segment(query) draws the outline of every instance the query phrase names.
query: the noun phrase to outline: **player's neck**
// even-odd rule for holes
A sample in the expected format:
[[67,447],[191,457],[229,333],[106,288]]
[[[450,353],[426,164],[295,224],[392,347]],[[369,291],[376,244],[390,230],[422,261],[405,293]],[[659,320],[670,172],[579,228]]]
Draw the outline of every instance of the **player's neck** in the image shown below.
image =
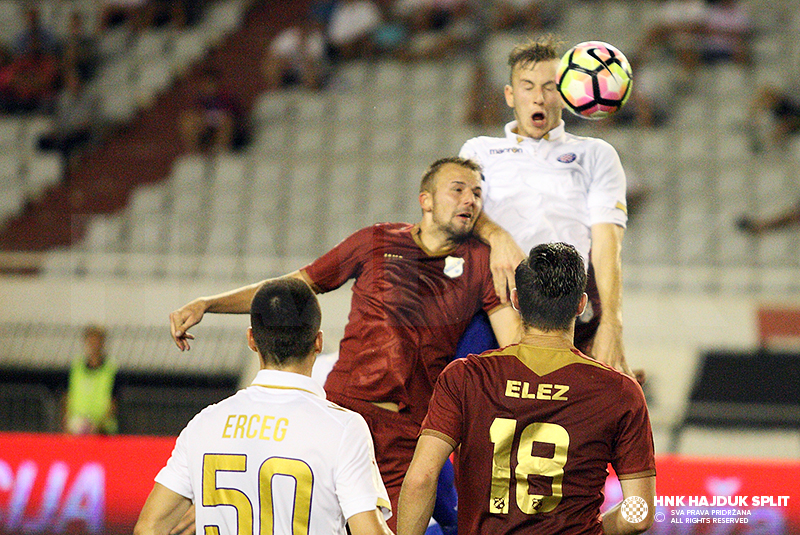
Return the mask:
[[560,347],[573,347],[574,333],[574,327],[566,330],[556,330],[546,331],[525,325],[520,343],[527,345],[540,346],[542,345]]
[[269,363],[264,363],[262,360],[261,367],[262,370],[273,370],[294,373],[311,377],[314,363],[316,359],[309,357],[302,360],[279,367]]
[[435,256],[449,252],[456,248],[458,244],[449,233],[444,232],[435,225],[423,219],[419,224],[419,229],[418,238],[425,251],[431,256]]

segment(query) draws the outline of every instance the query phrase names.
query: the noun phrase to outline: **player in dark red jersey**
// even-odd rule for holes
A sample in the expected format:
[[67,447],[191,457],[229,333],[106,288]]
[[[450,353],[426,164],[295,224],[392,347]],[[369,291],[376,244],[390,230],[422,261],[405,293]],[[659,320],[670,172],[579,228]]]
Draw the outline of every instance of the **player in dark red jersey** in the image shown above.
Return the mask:
[[[509,306],[503,305],[495,293],[489,266],[489,247],[472,235],[473,226],[482,209],[480,167],[463,158],[446,158],[433,163],[422,179],[419,196],[423,219],[417,224],[396,223],[378,224],[356,232],[320,258],[289,276],[305,280],[317,293],[334,290],[354,278],[350,317],[340,344],[339,357],[324,386],[329,399],[363,415],[372,430],[378,464],[395,511],[403,476],[408,468],[436,379],[455,353],[456,343],[477,310],[486,310],[498,339],[510,343],[519,339],[519,315]],[[243,313],[249,310],[250,303],[261,282],[223,294],[194,300],[170,315],[172,336],[180,349],[188,349],[191,336],[186,331],[201,320],[205,312]]]
[[[440,374],[411,466],[403,484],[398,514],[398,535],[423,534],[434,502],[436,478],[443,463],[457,447],[458,526],[460,535],[483,533],[498,535],[515,533],[558,534],[630,534],[642,532],[652,524],[654,510],[655,470],[653,441],[646,404],[641,388],[633,379],[580,353],[573,345],[575,319],[586,304],[586,276],[581,256],[571,244],[539,244],[516,269],[516,287],[510,297],[522,316],[524,329],[521,343],[454,361]],[[619,505],[600,518],[604,486],[609,462],[618,475],[625,498],[638,497],[640,515],[623,514]]]

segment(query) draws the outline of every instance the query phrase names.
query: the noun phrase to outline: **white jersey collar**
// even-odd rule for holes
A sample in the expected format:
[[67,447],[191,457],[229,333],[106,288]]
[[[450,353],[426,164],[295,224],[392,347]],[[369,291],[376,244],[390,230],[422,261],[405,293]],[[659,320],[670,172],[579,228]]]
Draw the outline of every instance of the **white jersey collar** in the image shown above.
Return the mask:
[[257,375],[253,381],[252,386],[288,390],[299,390],[308,392],[325,399],[326,395],[322,386],[315,380],[307,376],[295,373],[276,370],[267,370],[263,369],[258,371]]
[[561,139],[565,134],[565,123],[562,119],[558,125],[552,129],[540,140],[535,140],[535,139],[523,136],[515,132],[519,123],[515,120],[508,123],[504,126],[505,133],[507,138],[516,142],[517,143],[521,143],[526,140],[527,140],[533,143],[538,143],[544,140],[553,142]]

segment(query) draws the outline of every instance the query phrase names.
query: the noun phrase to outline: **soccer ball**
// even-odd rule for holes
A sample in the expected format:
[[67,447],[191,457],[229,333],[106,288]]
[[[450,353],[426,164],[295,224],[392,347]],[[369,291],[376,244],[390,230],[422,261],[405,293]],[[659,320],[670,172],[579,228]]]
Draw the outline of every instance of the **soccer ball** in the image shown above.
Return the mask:
[[569,110],[580,117],[590,119],[600,119],[608,117],[619,110],[630,97],[632,86],[632,74],[630,65],[624,54],[611,45],[600,41],[588,41],[577,44],[564,54],[557,71],[557,88]]

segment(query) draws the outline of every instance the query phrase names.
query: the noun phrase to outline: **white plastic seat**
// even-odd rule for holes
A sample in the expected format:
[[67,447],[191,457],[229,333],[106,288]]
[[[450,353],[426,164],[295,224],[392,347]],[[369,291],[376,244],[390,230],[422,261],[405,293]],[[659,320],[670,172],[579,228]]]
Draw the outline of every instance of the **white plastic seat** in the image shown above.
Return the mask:
[[63,164],[61,154],[43,154],[34,154],[28,164],[28,168],[25,180],[26,186],[26,192],[31,196],[37,196],[50,186],[61,180],[63,171]]

